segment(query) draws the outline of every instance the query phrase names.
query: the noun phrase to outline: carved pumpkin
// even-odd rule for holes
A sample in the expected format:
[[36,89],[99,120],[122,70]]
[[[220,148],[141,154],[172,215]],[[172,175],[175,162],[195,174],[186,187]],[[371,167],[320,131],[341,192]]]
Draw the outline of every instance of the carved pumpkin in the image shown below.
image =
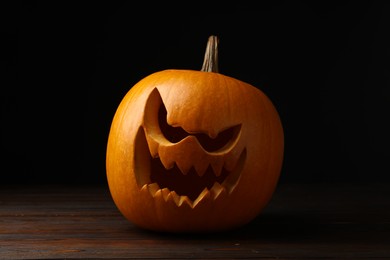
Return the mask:
[[283,130],[279,116],[274,106],[263,92],[251,85],[217,72],[217,37],[211,36],[208,43],[202,71],[182,70],[164,70],[150,75],[140,81],[130,89],[121,102],[113,118],[108,140],[106,162],[108,183],[111,195],[120,212],[130,221],[136,225],[149,230],[175,232],[208,232],[232,229],[248,223],[260,213],[270,199],[279,179],[283,157]]

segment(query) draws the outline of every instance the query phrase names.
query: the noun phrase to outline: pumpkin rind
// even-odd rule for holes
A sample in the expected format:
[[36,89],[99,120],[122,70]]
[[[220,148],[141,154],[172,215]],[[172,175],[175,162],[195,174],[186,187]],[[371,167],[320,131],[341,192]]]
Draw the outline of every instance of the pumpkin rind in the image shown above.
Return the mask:
[[[270,200],[278,181],[282,165],[284,144],[283,129],[279,116],[273,104],[263,92],[251,85],[236,79],[218,73],[187,70],[164,70],[150,75],[140,81],[129,90],[119,105],[113,119],[108,139],[106,165],[108,183],[112,197],[119,210],[129,221],[145,229],[173,232],[206,232],[230,229],[244,225],[254,219],[263,209]],[[149,179],[141,174],[150,171],[150,161],[142,154],[155,150],[161,160],[171,160],[185,168],[194,167],[205,168],[202,163],[217,165],[222,163],[232,169],[241,163],[240,176],[236,183],[216,183],[216,189],[208,189],[196,199],[190,199],[184,194],[178,194],[166,188],[146,183]],[[161,135],[157,126],[151,123],[154,120],[148,118],[158,111],[158,102],[147,104],[157,90],[167,112],[166,122],[173,127],[181,127],[189,136],[177,143],[169,142]],[[215,139],[222,131],[240,124],[240,135],[228,149],[222,148],[217,151],[209,152],[201,148],[194,135],[198,132]]]

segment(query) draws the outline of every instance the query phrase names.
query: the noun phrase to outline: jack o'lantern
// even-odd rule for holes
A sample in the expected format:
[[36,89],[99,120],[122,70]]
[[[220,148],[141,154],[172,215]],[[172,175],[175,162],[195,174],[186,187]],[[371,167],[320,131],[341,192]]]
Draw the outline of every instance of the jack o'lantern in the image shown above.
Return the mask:
[[208,42],[202,71],[182,70],[166,70],[154,73],[141,80],[129,90],[119,105],[113,119],[108,139],[106,164],[108,185],[113,199],[120,212],[130,221],[140,227],[151,230],[173,232],[208,232],[226,230],[241,226],[249,222],[259,214],[269,201],[276,187],[282,166],[284,141],[282,125],[278,114],[273,104],[263,92],[251,85],[217,72],[217,37],[211,36]]

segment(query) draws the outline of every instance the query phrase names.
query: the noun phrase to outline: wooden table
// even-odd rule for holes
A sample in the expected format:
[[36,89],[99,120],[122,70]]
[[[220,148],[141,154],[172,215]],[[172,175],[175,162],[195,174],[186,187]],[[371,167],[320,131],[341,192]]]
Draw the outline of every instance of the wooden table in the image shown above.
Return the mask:
[[149,232],[139,229],[123,218],[115,206],[105,185],[97,186],[0,186],[0,259],[95,259],[99,258],[116,259],[146,258],[151,259],[184,259],[188,258],[205,259],[343,259],[390,259],[390,184],[383,183],[369,184],[292,184],[284,183],[279,185],[272,200],[262,214],[247,226],[234,231],[205,235],[177,235]]

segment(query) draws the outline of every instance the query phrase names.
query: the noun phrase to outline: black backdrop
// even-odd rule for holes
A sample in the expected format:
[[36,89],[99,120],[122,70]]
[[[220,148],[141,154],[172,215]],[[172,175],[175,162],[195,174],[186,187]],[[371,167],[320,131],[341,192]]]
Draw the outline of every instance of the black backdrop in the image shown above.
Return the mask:
[[387,164],[390,159],[389,143],[390,95],[389,72],[390,40],[389,3],[376,1],[256,1],[252,5],[244,2],[216,5],[200,1],[195,5],[144,4],[133,1],[102,1],[102,3],[34,2],[19,5],[1,4],[1,53],[2,155],[1,183],[105,183],[105,150],[111,120],[122,97],[140,79],[154,72],[168,68],[200,70],[207,39],[212,33],[220,38],[219,57],[220,72],[247,82],[263,90],[273,101],[281,116],[285,131],[285,158],[281,178],[283,182],[390,181],[390,171]]

